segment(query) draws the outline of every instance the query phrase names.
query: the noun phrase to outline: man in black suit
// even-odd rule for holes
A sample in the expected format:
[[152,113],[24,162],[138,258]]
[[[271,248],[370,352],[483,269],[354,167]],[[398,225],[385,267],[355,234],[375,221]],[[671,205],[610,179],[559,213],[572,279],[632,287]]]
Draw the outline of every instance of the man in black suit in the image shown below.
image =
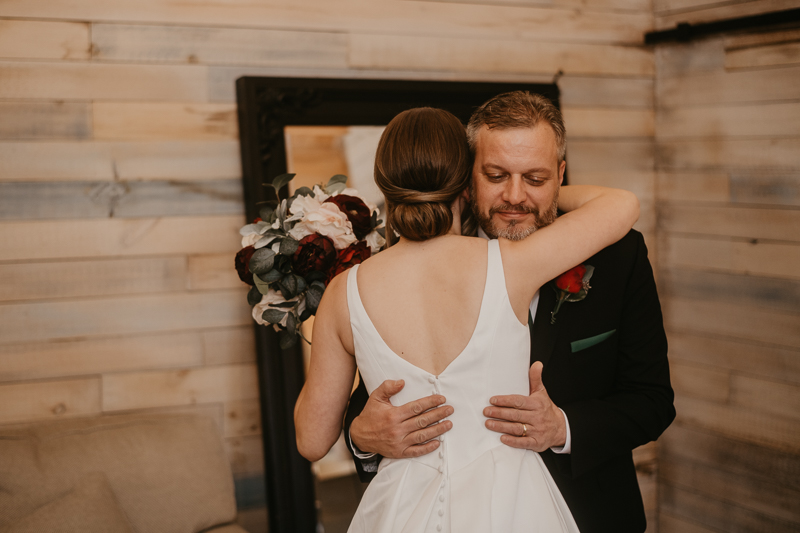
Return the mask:
[[[631,450],[658,437],[675,417],[669,375],[666,338],[653,274],[642,235],[634,231],[583,263],[593,268],[585,299],[565,302],[556,310],[558,291],[554,281],[542,287],[531,305],[531,395],[494,397],[484,411],[487,428],[502,434],[501,441],[508,445],[539,451],[583,533],[641,533],[647,528]],[[483,236],[521,239],[555,219],[558,191],[564,175],[565,130],[559,111],[543,97],[516,91],[493,98],[475,112],[467,129],[475,160],[469,200]],[[412,457],[429,453],[439,446],[438,436],[453,427],[446,417],[453,412],[441,396],[431,396],[395,408],[388,399],[402,388],[402,382],[386,381],[368,397],[362,383],[353,395],[344,425],[362,482],[372,478],[381,457]],[[556,165],[540,165],[541,128],[551,128],[559,159]]]

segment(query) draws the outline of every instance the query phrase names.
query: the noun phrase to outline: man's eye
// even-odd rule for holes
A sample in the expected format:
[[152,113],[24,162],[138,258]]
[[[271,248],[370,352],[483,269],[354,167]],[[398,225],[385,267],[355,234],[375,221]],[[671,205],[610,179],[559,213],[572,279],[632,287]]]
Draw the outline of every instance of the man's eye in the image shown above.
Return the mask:
[[505,176],[502,174],[487,174],[488,179],[497,180],[501,179]]

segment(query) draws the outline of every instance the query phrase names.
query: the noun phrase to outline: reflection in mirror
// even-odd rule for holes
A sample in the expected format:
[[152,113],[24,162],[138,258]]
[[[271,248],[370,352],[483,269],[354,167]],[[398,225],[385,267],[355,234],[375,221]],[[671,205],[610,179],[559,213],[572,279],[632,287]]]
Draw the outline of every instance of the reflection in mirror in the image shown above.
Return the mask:
[[[384,126],[291,126],[284,129],[287,157],[287,171],[297,175],[290,183],[290,195],[299,187],[310,187],[325,182],[336,173],[348,176],[348,186],[356,189],[370,203],[377,205],[383,213],[384,200],[373,179],[374,156]],[[366,485],[359,481],[350,455],[344,443],[344,439],[341,435],[339,440],[325,458],[311,465],[315,480],[319,518],[326,533],[346,532]],[[304,336],[312,341],[313,316],[302,325]],[[310,347],[303,342],[303,351],[307,369]]]

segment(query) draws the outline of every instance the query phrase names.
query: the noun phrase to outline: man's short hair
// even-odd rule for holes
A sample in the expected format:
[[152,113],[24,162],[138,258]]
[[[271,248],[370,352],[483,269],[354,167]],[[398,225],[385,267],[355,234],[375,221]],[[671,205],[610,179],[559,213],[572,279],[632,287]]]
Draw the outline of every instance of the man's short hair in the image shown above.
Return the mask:
[[563,161],[565,157],[566,145],[566,133],[562,115],[556,106],[552,104],[550,100],[543,96],[525,91],[515,91],[498,95],[487,101],[473,113],[467,126],[467,136],[471,152],[475,153],[478,133],[485,124],[489,129],[534,128],[541,120],[550,125],[555,134],[559,161]]

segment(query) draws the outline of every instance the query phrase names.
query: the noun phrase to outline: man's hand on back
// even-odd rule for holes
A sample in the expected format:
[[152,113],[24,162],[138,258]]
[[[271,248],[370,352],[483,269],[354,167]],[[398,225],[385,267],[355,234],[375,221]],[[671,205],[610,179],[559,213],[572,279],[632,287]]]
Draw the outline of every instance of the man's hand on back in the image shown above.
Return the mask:
[[362,452],[375,453],[388,458],[406,458],[422,456],[436,450],[440,444],[438,437],[452,428],[452,422],[443,419],[453,413],[453,406],[443,405],[446,397],[439,395],[433,395],[396,407],[390,403],[390,398],[404,388],[403,380],[394,381],[387,380],[374,390],[360,415],[353,420],[350,429],[351,442]]
[[486,428],[501,433],[501,441],[508,446],[541,452],[550,448],[564,446],[566,439],[566,425],[563,414],[552,401],[541,381],[542,362],[536,362],[531,366],[529,374],[530,384],[530,396],[513,395],[497,396],[490,399],[492,406],[484,408],[484,415],[491,420],[486,420]]

